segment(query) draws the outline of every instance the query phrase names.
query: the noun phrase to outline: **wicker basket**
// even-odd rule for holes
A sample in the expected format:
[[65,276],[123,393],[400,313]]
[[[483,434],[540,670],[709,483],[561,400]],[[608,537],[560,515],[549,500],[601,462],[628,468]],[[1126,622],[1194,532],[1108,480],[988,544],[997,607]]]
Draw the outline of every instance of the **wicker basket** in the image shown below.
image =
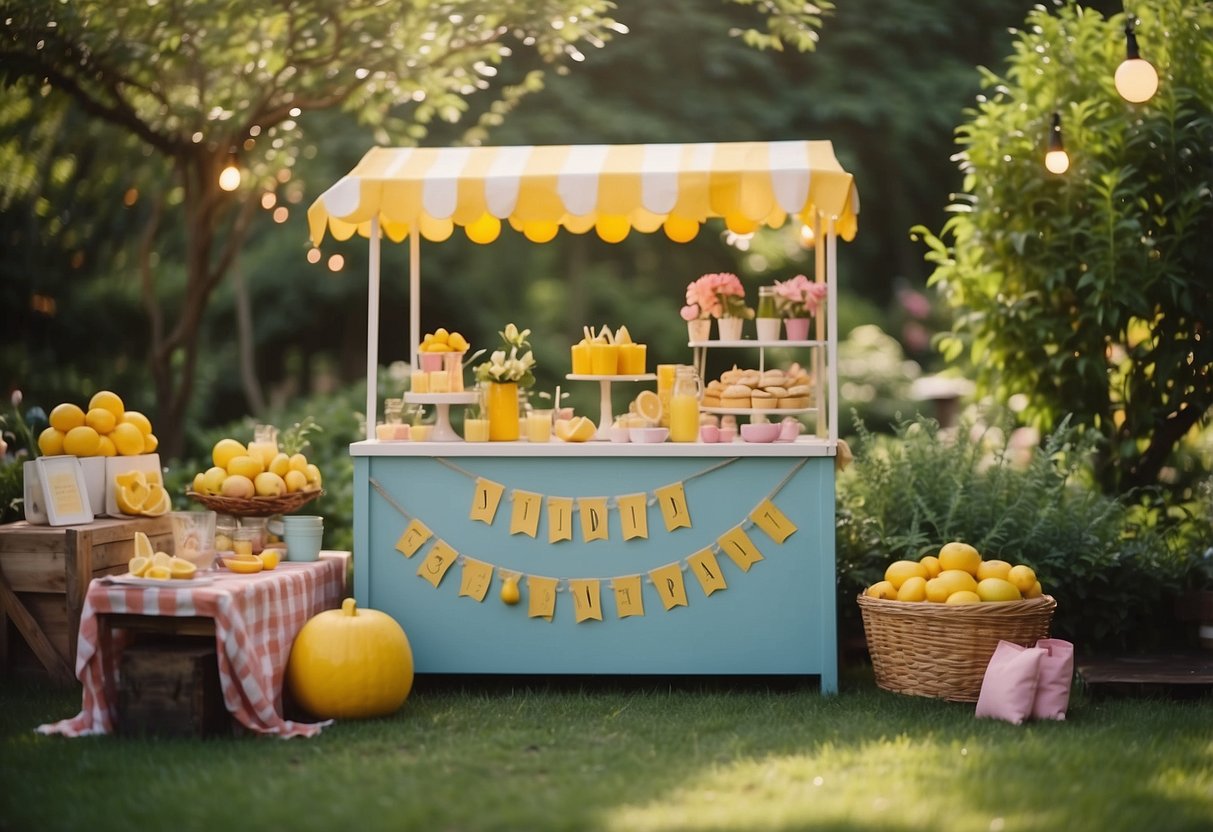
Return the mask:
[[277,497],[261,497],[243,498],[204,494],[192,491],[186,491],[188,496],[208,508],[217,512],[239,516],[267,516],[294,512],[307,503],[323,494],[323,490],[312,490],[287,493]]
[[1000,639],[1031,647],[1039,639],[1047,637],[1056,602],[1050,595],[1016,602],[952,605],[881,600],[860,594],[858,599],[877,686],[898,693],[964,702],[976,702],[987,666]]

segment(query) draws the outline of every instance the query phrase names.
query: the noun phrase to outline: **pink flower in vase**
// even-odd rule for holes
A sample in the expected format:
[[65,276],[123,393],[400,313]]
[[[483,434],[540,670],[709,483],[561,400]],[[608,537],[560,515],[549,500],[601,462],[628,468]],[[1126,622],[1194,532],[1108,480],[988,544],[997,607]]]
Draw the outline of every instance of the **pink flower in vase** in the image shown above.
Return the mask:
[[688,284],[686,292],[686,304],[681,311],[682,318],[688,321],[697,319],[718,318],[727,316],[749,318],[754,314],[744,303],[744,289],[738,277],[730,273],[708,273]]
[[791,318],[804,318],[814,315],[829,291],[824,284],[810,281],[802,274],[785,281],[775,281],[774,285],[777,306],[784,317]]

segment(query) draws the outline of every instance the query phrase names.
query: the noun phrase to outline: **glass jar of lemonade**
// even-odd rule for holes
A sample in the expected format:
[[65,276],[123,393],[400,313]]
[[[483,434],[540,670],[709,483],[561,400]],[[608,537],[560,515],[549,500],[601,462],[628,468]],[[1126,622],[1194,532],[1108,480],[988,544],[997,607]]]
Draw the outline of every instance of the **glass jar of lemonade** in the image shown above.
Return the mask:
[[698,440],[699,432],[700,401],[703,389],[701,380],[694,367],[681,365],[676,369],[670,404],[670,428],[669,439],[673,442],[694,442]]

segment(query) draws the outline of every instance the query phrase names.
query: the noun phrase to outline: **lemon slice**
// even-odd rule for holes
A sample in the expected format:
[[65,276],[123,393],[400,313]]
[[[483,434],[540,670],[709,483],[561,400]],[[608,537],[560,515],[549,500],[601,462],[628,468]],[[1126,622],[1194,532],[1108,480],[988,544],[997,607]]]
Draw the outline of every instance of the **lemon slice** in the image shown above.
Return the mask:
[[129,571],[131,575],[138,577],[144,576],[147,571],[151,566],[151,558],[147,556],[136,556],[129,561]]
[[140,531],[136,531],[134,537],[134,557],[144,557],[150,560],[155,552],[146,533]]
[[147,579],[160,580],[169,580],[173,577],[170,568],[166,566],[152,566],[141,576]]
[[152,567],[155,568],[157,567],[170,568],[172,560],[172,556],[165,552],[161,551],[156,551],[152,556]]
[[197,570],[196,565],[183,558],[173,556],[170,561],[169,568],[171,578],[176,579],[190,579],[196,576]]
[[258,573],[264,569],[264,564],[259,558],[224,558],[223,563],[229,570],[235,573],[246,574]]
[[594,437],[596,430],[595,422],[586,417],[576,417],[570,420],[557,420],[555,427],[555,432],[558,438],[566,442],[583,442],[588,441]]
[[659,423],[663,412],[661,400],[656,392],[649,390],[645,390],[638,395],[635,402],[636,412],[654,426]]
[[146,516],[161,516],[168,512],[171,506],[171,502],[167,491],[161,486],[157,484],[153,484],[149,486],[149,497],[141,507],[140,512]]
[[137,469],[115,475],[115,501],[120,511],[125,514],[140,514],[150,495],[150,489],[145,474]]

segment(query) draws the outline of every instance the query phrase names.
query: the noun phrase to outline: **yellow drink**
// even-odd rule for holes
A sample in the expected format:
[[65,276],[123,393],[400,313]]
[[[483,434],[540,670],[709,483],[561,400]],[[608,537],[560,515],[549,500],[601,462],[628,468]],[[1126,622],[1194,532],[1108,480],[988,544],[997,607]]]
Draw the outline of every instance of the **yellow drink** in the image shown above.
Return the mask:
[[474,442],[485,442],[489,441],[489,419],[469,418],[464,420],[464,437],[465,441]]
[[670,406],[669,439],[674,442],[692,442],[697,441],[699,433],[699,401],[696,395],[680,394],[671,396]]
[[591,349],[589,343],[584,342],[571,345],[571,374],[588,375],[592,373]]
[[533,443],[549,442],[552,434],[552,412],[547,410],[528,412],[526,419],[526,432],[528,440]]
[[592,343],[590,349],[592,374],[599,375],[618,375],[619,349],[617,345],[606,343]]
[[410,429],[409,437],[414,441],[429,441],[432,430],[432,425],[412,425]]
[[232,551],[238,555],[251,556],[253,553],[253,543],[251,539],[241,540],[243,539],[234,539],[232,542]]
[[444,370],[439,371],[433,371],[429,373],[429,392],[434,394],[450,392],[450,375]]
[[411,373],[411,392],[419,394],[426,394],[430,392],[429,379],[429,371],[416,370]]

